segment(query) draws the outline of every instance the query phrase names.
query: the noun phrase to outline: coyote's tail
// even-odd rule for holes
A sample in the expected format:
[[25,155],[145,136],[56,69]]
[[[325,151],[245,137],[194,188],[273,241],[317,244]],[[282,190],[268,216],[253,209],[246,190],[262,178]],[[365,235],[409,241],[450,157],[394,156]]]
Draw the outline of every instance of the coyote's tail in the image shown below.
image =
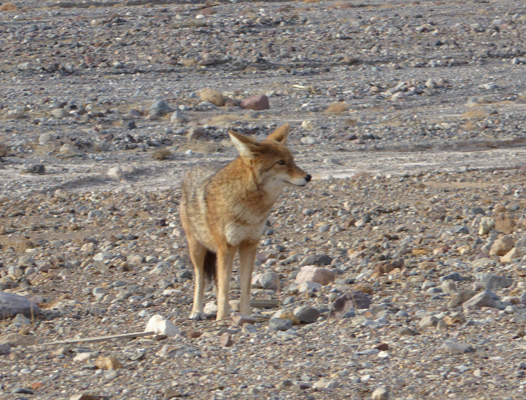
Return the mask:
[[206,253],[204,261],[204,271],[205,277],[208,282],[213,282],[215,281],[216,273],[216,266],[217,258],[216,253],[209,250],[207,250]]

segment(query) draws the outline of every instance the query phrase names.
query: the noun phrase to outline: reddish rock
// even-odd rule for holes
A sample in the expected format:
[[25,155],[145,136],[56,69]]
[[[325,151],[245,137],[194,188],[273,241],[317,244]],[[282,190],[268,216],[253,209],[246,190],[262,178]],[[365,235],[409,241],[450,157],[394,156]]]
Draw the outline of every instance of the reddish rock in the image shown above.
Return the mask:
[[220,346],[223,347],[228,347],[232,346],[233,343],[231,335],[227,332],[224,332],[220,337]]
[[323,268],[319,268],[311,266],[302,267],[295,280],[296,284],[301,284],[307,281],[318,283],[322,285],[327,285],[335,280],[335,273],[329,270]]
[[263,110],[268,109],[270,108],[269,101],[268,97],[265,95],[253,95],[243,100],[240,104],[242,108],[256,110]]
[[185,332],[185,334],[188,339],[192,339],[199,338],[202,334],[201,332],[192,330],[189,330]]

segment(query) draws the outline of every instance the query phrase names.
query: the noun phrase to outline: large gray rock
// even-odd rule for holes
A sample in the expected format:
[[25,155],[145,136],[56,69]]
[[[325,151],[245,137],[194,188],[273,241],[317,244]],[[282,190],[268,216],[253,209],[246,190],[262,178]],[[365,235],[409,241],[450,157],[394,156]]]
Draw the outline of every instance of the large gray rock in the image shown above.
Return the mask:
[[294,309],[294,315],[298,318],[300,322],[307,323],[311,323],[316,322],[321,312],[317,309],[308,305],[303,305],[305,306],[300,306]]
[[513,279],[502,276],[491,274],[480,273],[476,274],[476,278],[483,283],[485,288],[488,290],[495,290],[501,288],[506,288],[510,286],[514,283]]
[[170,113],[174,111],[165,101],[161,100],[156,100],[151,106],[149,110],[149,114],[152,115],[156,115],[161,116]]
[[292,328],[293,324],[293,321],[289,319],[271,318],[269,321],[269,329],[272,330],[285,331]]
[[13,293],[0,292],[0,319],[8,318],[21,313],[30,318],[36,316],[40,314],[40,309],[38,305],[24,297]]
[[275,290],[275,291],[279,290],[280,283],[278,274],[274,272],[269,271],[264,273],[260,275],[255,276],[252,281],[252,285],[266,289]]
[[486,290],[474,296],[463,304],[464,310],[477,310],[483,307],[497,308],[496,302],[490,291]]

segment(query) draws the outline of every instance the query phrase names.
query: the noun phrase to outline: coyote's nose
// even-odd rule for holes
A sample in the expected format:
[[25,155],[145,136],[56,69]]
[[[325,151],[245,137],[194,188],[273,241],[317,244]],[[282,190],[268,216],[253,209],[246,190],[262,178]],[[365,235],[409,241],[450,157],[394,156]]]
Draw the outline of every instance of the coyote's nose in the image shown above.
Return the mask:
[[311,178],[312,178],[310,174],[307,175],[303,178],[308,182],[310,182]]

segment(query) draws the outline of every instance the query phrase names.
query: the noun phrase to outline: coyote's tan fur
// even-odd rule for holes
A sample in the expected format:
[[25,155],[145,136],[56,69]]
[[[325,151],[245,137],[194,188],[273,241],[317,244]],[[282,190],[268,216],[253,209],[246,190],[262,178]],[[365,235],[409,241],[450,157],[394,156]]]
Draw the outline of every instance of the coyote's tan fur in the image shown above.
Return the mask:
[[285,145],[290,126],[286,124],[275,131],[260,143],[249,137],[230,131],[230,136],[240,156],[227,165],[220,169],[201,166],[193,169],[186,174],[183,184],[181,207],[181,221],[186,234],[190,256],[195,272],[195,288],[193,308],[190,318],[203,319],[203,297],[205,285],[205,274],[215,274],[218,311],[217,320],[229,317],[229,286],[234,256],[239,251],[241,296],[240,301],[240,312],[250,314],[250,297],[251,281],[257,246],[263,231],[272,206],[285,186],[305,186],[312,178],[294,163],[293,156]]

